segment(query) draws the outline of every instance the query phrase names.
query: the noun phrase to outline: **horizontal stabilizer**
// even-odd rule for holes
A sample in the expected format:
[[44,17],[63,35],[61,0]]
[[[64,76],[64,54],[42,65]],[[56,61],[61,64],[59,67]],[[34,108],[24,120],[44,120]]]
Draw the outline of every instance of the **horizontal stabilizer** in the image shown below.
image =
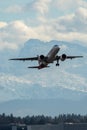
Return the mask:
[[51,66],[31,66],[27,68],[35,68],[40,69],[49,67]]
[[27,67],[30,68],[39,68],[39,66],[29,66],[31,67]]

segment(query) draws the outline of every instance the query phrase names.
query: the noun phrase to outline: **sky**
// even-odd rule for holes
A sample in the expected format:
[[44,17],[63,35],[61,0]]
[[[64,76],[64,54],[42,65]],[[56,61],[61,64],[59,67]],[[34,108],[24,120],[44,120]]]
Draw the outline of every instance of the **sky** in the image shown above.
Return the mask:
[[87,46],[87,0],[60,0],[13,0],[0,0],[0,50],[2,51],[7,48],[12,49],[10,50],[15,50],[19,49],[20,46],[23,46],[24,42],[31,38],[43,40],[41,41],[49,41],[54,39],[57,40],[64,41],[62,40],[69,41],[78,41],[82,42],[83,45]]
[[[54,67],[53,65],[49,72],[49,70],[42,70],[41,72],[36,70],[30,70],[28,71],[27,67],[26,69],[27,63],[23,66],[22,67],[18,68],[18,64],[19,64],[20,67],[22,64],[8,62],[8,59],[11,58],[18,57],[18,55],[25,42],[30,39],[38,39],[43,42],[42,43],[40,47],[38,41],[36,41],[39,48],[34,45],[30,45],[31,49],[27,55],[32,55],[37,52],[34,51],[37,50],[41,53],[41,51],[46,53],[51,47],[51,43],[49,47],[43,46],[44,42],[48,42],[52,40],[64,41],[69,43],[73,43],[77,41],[78,41],[79,45],[81,45],[78,49],[75,45],[75,44],[71,46],[71,49],[67,44],[62,46],[63,51],[67,51],[70,54],[75,52],[76,55],[85,55],[87,56],[86,52],[87,44],[87,0],[0,0],[0,59],[1,57],[0,64],[0,89],[5,91],[1,91],[0,92],[1,96],[0,99],[2,100],[9,99],[22,95],[21,97],[27,96],[26,95],[26,93],[29,97],[29,89],[33,86],[37,86],[48,87],[52,84],[52,87],[57,86],[61,86],[64,88],[66,88],[74,90],[81,92],[87,93],[87,77],[86,79],[87,70],[86,65],[87,67],[87,62],[84,58],[84,61],[79,60],[72,63],[67,62],[59,68],[61,69],[57,69],[54,64]],[[6,92],[7,95],[3,96],[5,92]],[[13,69],[13,73],[9,70]],[[25,91],[24,85],[26,85],[26,89]],[[19,75],[18,75],[14,73],[19,73]],[[13,93],[16,95],[13,97]],[[30,63],[29,65],[33,64],[34,63]],[[49,75],[53,74],[51,77]],[[20,94],[18,96],[18,93],[22,93]],[[25,47],[26,49],[27,51],[27,47]],[[72,84],[75,83],[74,85]]]

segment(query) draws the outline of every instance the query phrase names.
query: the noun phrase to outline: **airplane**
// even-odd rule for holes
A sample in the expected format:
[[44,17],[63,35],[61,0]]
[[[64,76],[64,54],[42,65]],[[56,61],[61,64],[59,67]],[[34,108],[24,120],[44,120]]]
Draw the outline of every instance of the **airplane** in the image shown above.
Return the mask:
[[59,66],[59,60],[64,61],[67,59],[81,58],[84,56],[68,56],[65,54],[63,54],[60,56],[56,54],[59,52],[60,48],[58,45],[54,45],[53,47],[46,56],[42,55],[39,55],[35,57],[27,58],[20,58],[8,59],[11,60],[17,60],[24,61],[28,60],[35,61],[33,60],[38,61],[39,66],[38,64],[38,66],[31,66],[27,68],[33,68],[42,69],[47,67],[51,67],[47,65],[51,63],[53,63],[55,61],[57,61],[56,66]]

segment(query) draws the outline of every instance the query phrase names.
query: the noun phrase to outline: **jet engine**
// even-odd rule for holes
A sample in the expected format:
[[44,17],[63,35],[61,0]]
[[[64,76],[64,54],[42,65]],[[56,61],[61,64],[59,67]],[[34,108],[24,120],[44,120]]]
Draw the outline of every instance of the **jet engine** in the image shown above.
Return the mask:
[[66,60],[67,56],[66,54],[62,54],[60,58],[62,62],[63,61]]
[[45,56],[44,55],[40,55],[40,60],[44,60]]
[[38,61],[40,68],[43,68],[47,66],[47,63],[45,59],[46,57],[43,55],[41,55],[37,58],[39,58]]

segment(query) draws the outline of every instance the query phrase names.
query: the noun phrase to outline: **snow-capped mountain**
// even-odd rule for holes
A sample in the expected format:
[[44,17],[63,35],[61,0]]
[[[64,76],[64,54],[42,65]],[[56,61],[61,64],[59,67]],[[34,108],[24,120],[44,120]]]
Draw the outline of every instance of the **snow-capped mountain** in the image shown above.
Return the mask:
[[[31,39],[24,44],[23,48],[19,48],[21,50],[12,52],[13,51],[5,50],[2,55],[2,52],[0,52],[0,98],[0,102],[3,102],[11,100],[22,100],[27,99],[25,100],[36,99],[60,99],[58,98],[74,101],[79,101],[86,97],[87,97],[87,56],[87,47],[85,46],[81,46],[83,45],[78,42],[70,43],[62,41],[56,41],[54,40],[49,42],[45,42],[35,39]],[[9,61],[8,59],[12,58],[21,57],[31,57],[43,54],[46,55],[49,51],[55,44],[59,45],[61,49],[60,50],[59,55],[63,54],[61,53],[65,53],[68,55],[83,55],[84,57],[85,58],[71,60],[67,60],[63,62],[60,62],[60,66],[58,67],[55,66],[56,62],[53,63],[55,64],[50,64],[50,68],[46,68],[41,70],[34,69],[30,69],[26,68],[29,66],[36,65],[39,63],[34,61],[35,62],[28,61],[24,62],[20,61]]]

